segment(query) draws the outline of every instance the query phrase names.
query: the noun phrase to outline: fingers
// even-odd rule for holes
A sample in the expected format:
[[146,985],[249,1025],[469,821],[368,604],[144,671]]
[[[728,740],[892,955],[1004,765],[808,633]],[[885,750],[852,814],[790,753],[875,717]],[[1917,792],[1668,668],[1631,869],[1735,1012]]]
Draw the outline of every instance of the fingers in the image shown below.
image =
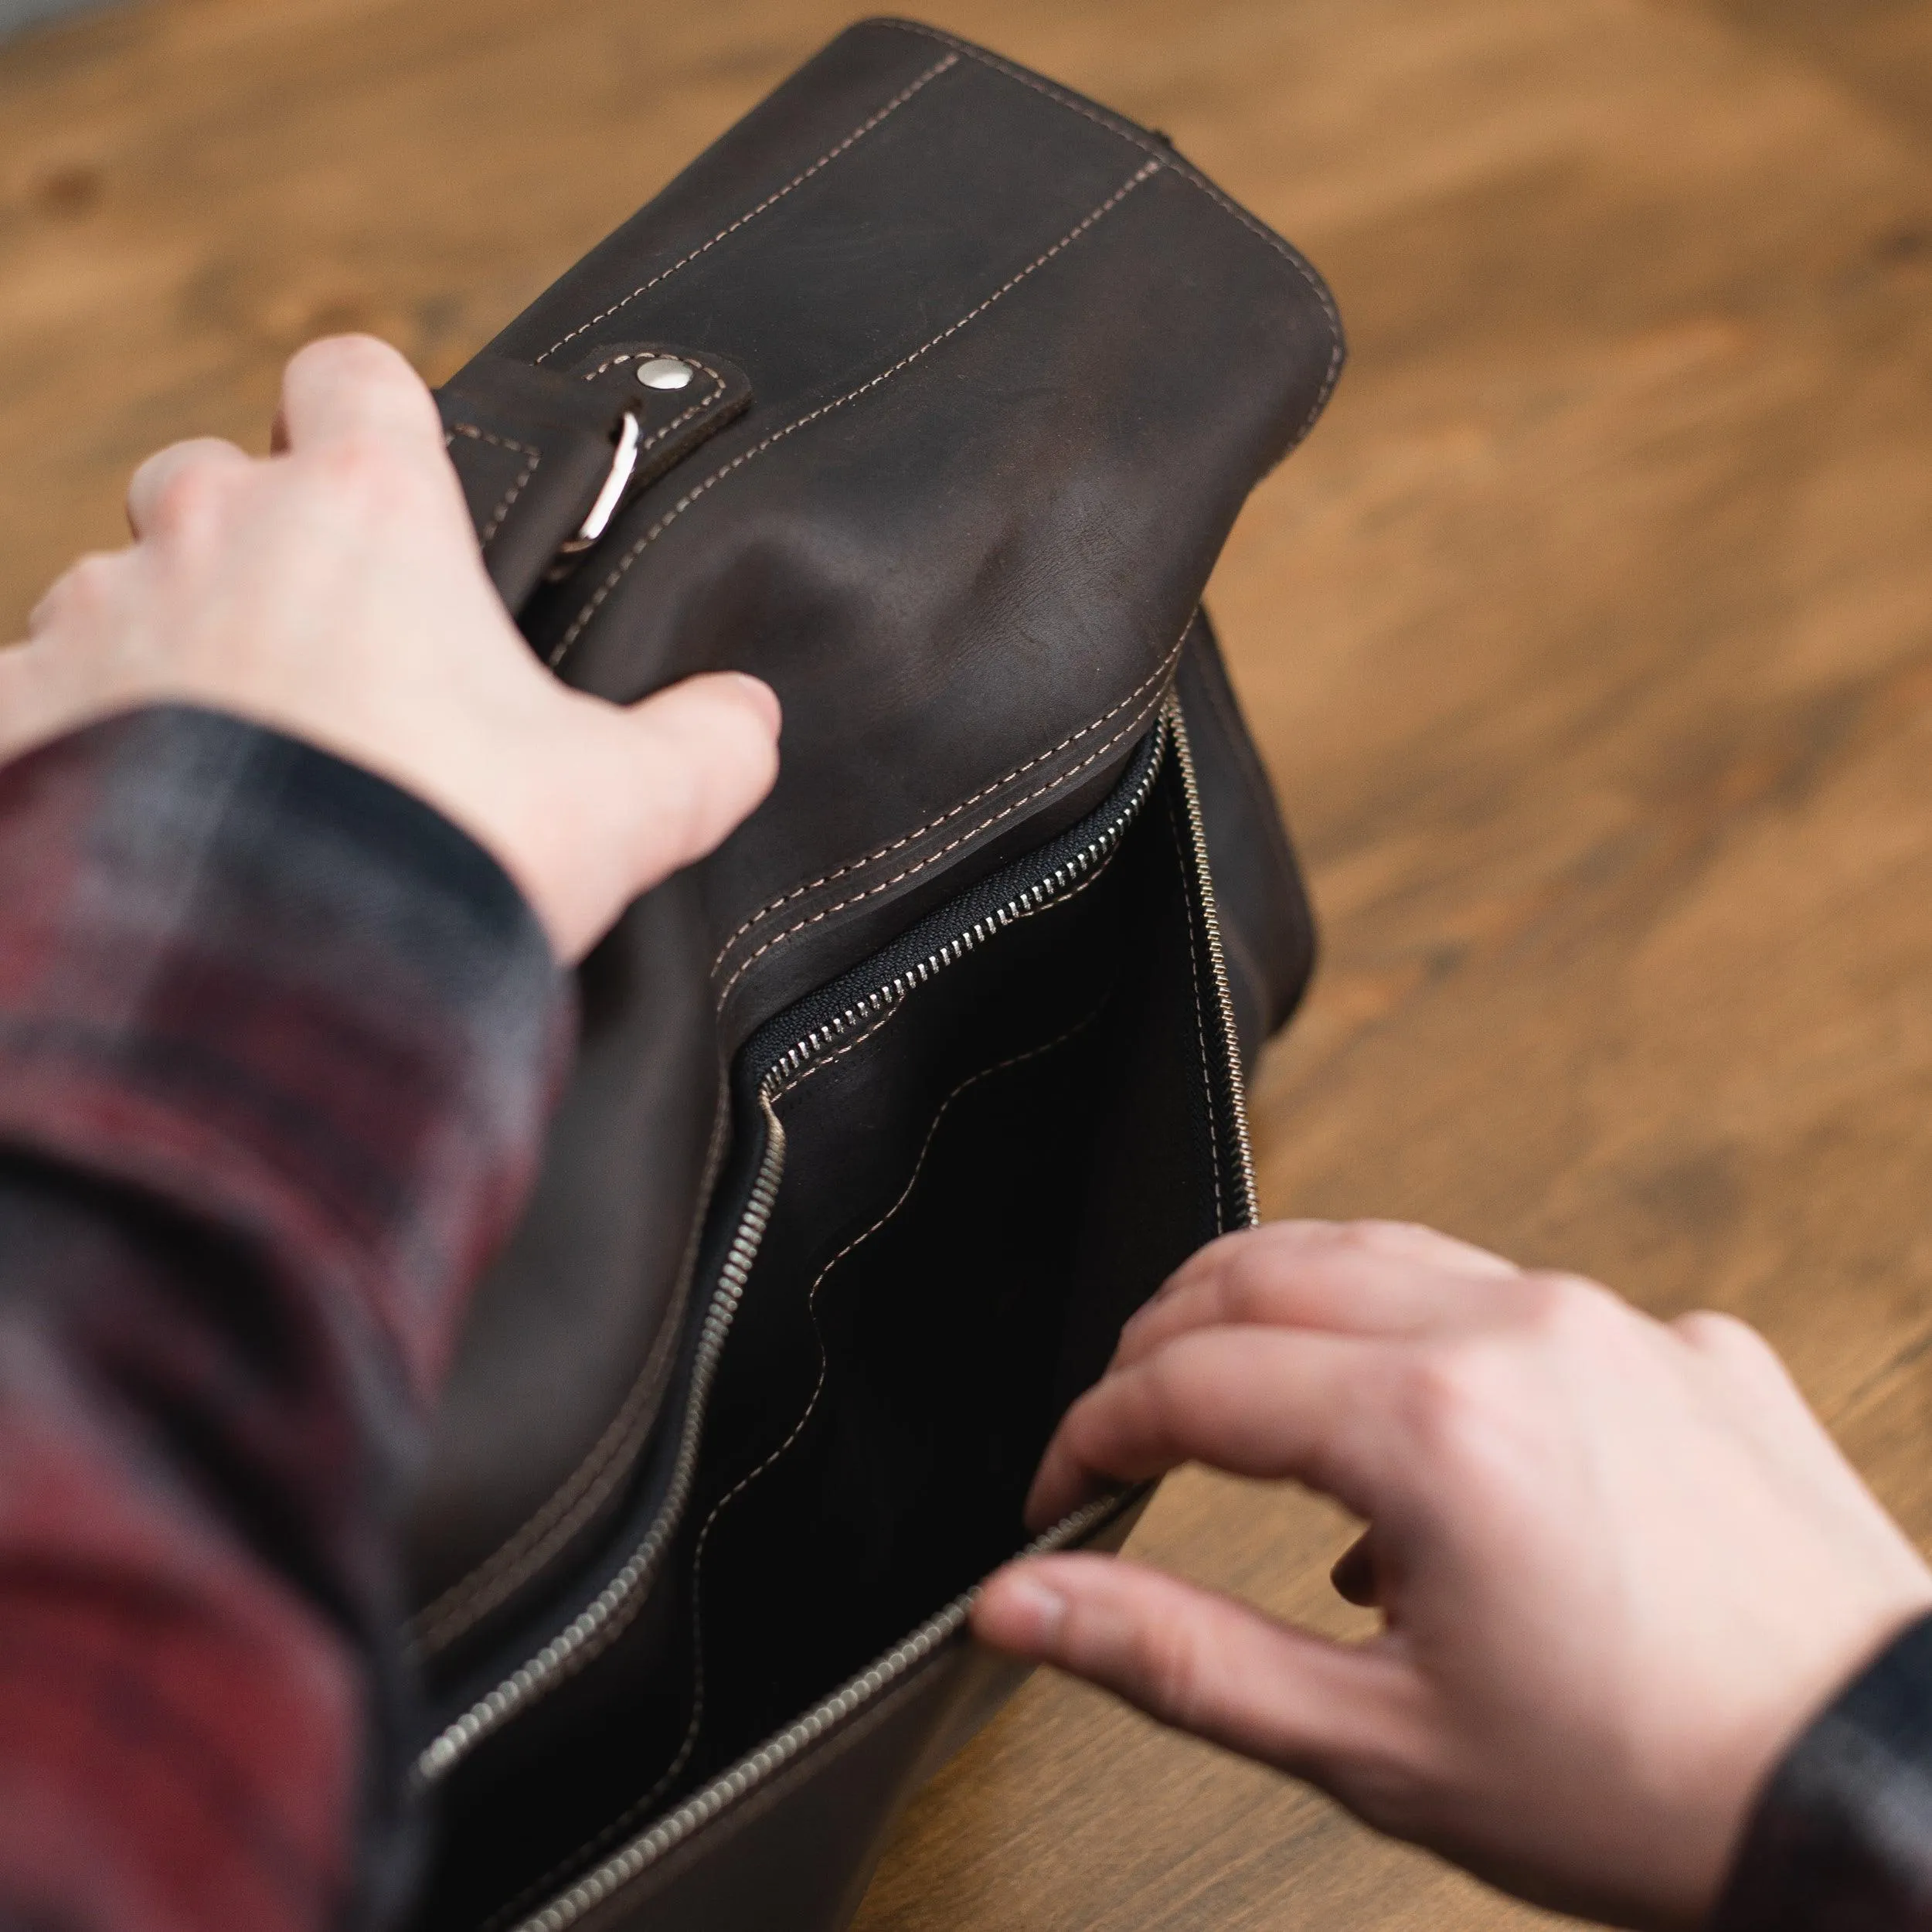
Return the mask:
[[49,587],[29,615],[27,638],[36,641],[57,628],[66,632],[94,632],[112,621],[125,595],[133,551],[93,553],[82,557]]
[[150,456],[135,471],[128,487],[126,509],[131,530],[137,539],[181,526],[198,517],[223,478],[247,472],[251,460],[235,444],[220,438],[203,437],[179,442]]
[[1133,1563],[1091,1554],[1031,1559],[1002,1570],[988,1583],[972,1613],[975,1634],[988,1645],[1057,1666],[1111,1691],[1160,1721],[1324,1784],[1342,1767],[1403,1753],[1418,1700],[1413,1672],[1392,1651],[1335,1644],[1281,1625],[1242,1605]]
[[354,335],[326,338],[309,344],[292,357],[284,372],[275,444],[297,454],[331,444],[372,440],[420,454],[442,454],[444,437],[435,404],[423,381],[398,351],[373,337]]
[[46,736],[40,654],[29,650],[23,643],[0,647],[0,763],[9,760]]
[[1375,1607],[1379,1601],[1379,1584],[1372,1532],[1366,1532],[1355,1540],[1331,1568],[1331,1581],[1335,1589],[1345,1600],[1363,1607]]
[[1721,1311],[1698,1309],[1679,1316],[1668,1325],[1679,1338],[1699,1354],[1736,1372],[1760,1380],[1773,1376],[1780,1386],[1790,1386],[1788,1372],[1770,1344],[1757,1330],[1737,1318]]
[[726,672],[692,677],[631,707],[628,716],[640,771],[648,774],[649,784],[639,788],[638,891],[713,850],[764,799],[776,776],[781,715],[776,695],[760,679]]
[[1194,1459],[1238,1475],[1298,1480],[1334,1497],[1363,1517],[1372,1517],[1376,1443],[1388,1433],[1377,1421],[1389,1405],[1381,1386],[1387,1376],[1389,1349],[1374,1341],[1294,1330],[1222,1327],[1183,1335],[1145,1361],[1111,1372],[1070,1409],[1049,1444],[1026,1504],[1027,1520],[1038,1528],[1053,1523],[1114,1483],[1147,1479]]
[[550,818],[521,865],[514,851],[525,839],[520,827],[504,840],[511,869],[539,909],[561,960],[580,959],[635,897],[713,849],[763,800],[777,773],[780,708],[775,696],[760,680],[737,673],[714,673],[690,678],[626,709],[549,685],[575,714],[560,743],[568,747],[570,780],[582,800],[591,801],[587,832],[571,833],[567,818]]
[[1433,1230],[1406,1223],[1375,1221],[1338,1223],[1302,1221],[1275,1223],[1230,1235],[1199,1251],[1124,1327],[1114,1362],[1131,1365],[1190,1329],[1223,1324],[1296,1326],[1355,1334],[1415,1334],[1492,1318],[1505,1304],[1509,1285],[1521,1281],[1520,1271],[1504,1259]]

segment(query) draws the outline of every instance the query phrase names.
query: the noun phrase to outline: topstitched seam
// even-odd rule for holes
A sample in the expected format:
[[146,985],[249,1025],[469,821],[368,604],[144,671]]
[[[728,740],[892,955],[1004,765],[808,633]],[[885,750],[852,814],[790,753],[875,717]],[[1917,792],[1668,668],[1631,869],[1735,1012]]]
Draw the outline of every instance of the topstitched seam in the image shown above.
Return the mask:
[[[892,21],[879,23],[896,30],[920,36],[949,47],[953,61],[964,55],[1094,123],[1150,157],[1148,165],[1111,199],[1047,253],[1051,256],[1151,173],[1163,168],[1177,174],[1282,257],[1305,281],[1314,294],[1327,321],[1331,338],[1328,363],[1319,391],[1293,440],[1298,444],[1319,415],[1338,379],[1342,357],[1342,338],[1338,316],[1325,284],[1304,258],[1283,239],[1246,212],[1171,150],[1161,148],[1138,131],[1116,121],[1042,80],[942,32],[910,22]],[[579,614],[551,655],[552,665],[558,663],[644,549],[699,495],[722,479],[723,476],[818,416],[841,406],[904,366],[903,362],[874,378],[869,383],[787,427],[704,480],[641,537],[638,545],[620,561],[611,574]],[[711,967],[714,977],[737,942],[781,906],[838,877],[858,871],[912,842],[1029,768],[1024,764],[991,787],[985,787],[933,820],[860,859],[846,863],[815,881],[791,889],[755,913],[725,943]],[[881,113],[889,112],[942,69],[934,69],[921,76],[903,95],[896,97]],[[1073,736],[1077,738],[1093,730],[1122,707],[1118,706]],[[721,1001],[751,962],[748,959],[719,995]],[[1056,754],[1071,739],[1028,764],[1032,765]],[[914,352],[913,359],[944,338],[943,335]],[[780,937],[787,938],[815,921],[804,921]],[[977,310],[952,326],[956,329],[981,311]],[[1138,691],[1121,702],[1131,704]],[[888,883],[898,883],[905,873]]]
[[555,668],[644,551],[687,509],[717,483],[790,435],[878,388],[972,322],[1075,241],[1164,165],[1156,158],[1149,162],[1024,269],[933,338],[845,393],[798,418],[730,460],[680,498],[621,557],[551,651],[547,662]]
[[1015,801],[910,867],[826,907],[778,933],[749,954],[720,988],[716,998],[720,1009],[737,983],[760,957],[802,931],[863,900],[889,889],[935,863],[985,830],[1060,787],[1103,758],[1110,750],[1134,734],[1150,713],[1145,713],[1134,718],[1087,757],[1043,786]]
[[[869,1038],[888,1021],[905,1009],[906,1001],[913,988],[909,988],[894,999],[877,1022],[856,1038],[840,1048],[838,1052],[825,1056],[825,1061],[815,1061],[783,1084],[774,1088],[764,1097],[768,1102],[772,1102],[801,1085],[825,1062],[840,1056]],[[1022,913],[1019,917],[1031,917],[1033,912],[1045,912],[1067,903],[1087,890],[1105,872],[1113,855],[1111,849],[1102,862],[1069,890],[1050,899],[1028,913]],[[1103,746],[1093,757],[1098,757],[1121,738],[1129,735],[1138,727],[1138,719],[1127,727],[1106,746]],[[1072,771],[1053,782],[1056,785],[1065,782],[1066,779],[1075,774],[1080,767],[1077,767]],[[1031,798],[1018,801],[1011,809],[1018,809],[1031,801]],[[888,885],[897,883],[896,879],[884,883]],[[937,853],[932,855],[934,859],[944,855]],[[828,908],[828,912],[838,910],[838,907]],[[1165,702],[1160,709],[1165,713]],[[1053,788],[1050,786],[1043,789],[1049,790]],[[963,835],[969,838],[972,834]]]
[[534,475],[543,459],[539,448],[489,433],[471,423],[452,424],[446,434],[446,449],[454,435],[459,434],[519,455],[527,456],[529,460],[496,507],[478,538],[479,547],[485,547],[502,526],[510,510]]
[[961,55],[956,50],[919,76],[844,138],[786,184],[736,218],[710,239],[611,306],[570,332],[535,359],[539,363],[714,248],[740,229],[794,191],[845,152],[933,80],[957,64]]
[[796,1090],[823,1069],[862,1046],[904,1009],[907,995],[903,992],[892,998],[876,1018],[852,1038],[832,1052],[811,1060],[803,1069],[766,1094],[767,1103],[774,1104],[778,1100]]
[[648,1432],[655,1413],[650,1398],[655,1392],[665,1349],[662,1340],[653,1349],[617,1412],[587,1455],[521,1526],[412,1620],[415,1642],[431,1653],[473,1626],[479,1617],[505,1601],[601,1507],[617,1481],[628,1472],[626,1449]]
[[[964,55],[1094,123],[1150,157],[1150,168],[1165,168],[1178,175],[1255,235],[1289,263],[1312,291],[1326,320],[1331,338],[1328,363],[1317,396],[1292,440],[1302,440],[1325,406],[1338,377],[1342,357],[1342,335],[1332,299],[1318,275],[1292,246],[1252,216],[1170,150],[1161,148],[1137,131],[1115,121],[1044,81],[951,36],[912,22],[891,21],[879,24],[935,41],[950,48],[954,60]],[[913,842],[1027,769],[1023,766],[916,830],[802,886],[793,888],[753,914],[725,943],[712,965],[714,977],[736,943],[784,905],[837,878],[859,870]],[[553,653],[550,662],[556,664],[636,557],[634,552],[621,561],[612,577],[580,614]],[[662,528],[726,472],[719,471],[699,485],[640,541],[638,553],[661,532]],[[736,461],[741,462],[770,446],[767,441]],[[809,416],[777,434],[781,437],[811,419]],[[1111,712],[1075,734],[1077,738],[1103,722]],[[1043,760],[1065,747],[1064,744],[1041,755]],[[724,988],[727,994],[743,969]],[[827,407],[838,407],[849,396]],[[802,930],[804,922],[790,931]],[[1122,703],[1131,703],[1138,692]],[[1138,185],[1141,175],[1128,185]]]
[[1322,411],[1338,379],[1343,356],[1343,338],[1340,320],[1331,294],[1319,275],[1291,245],[1243,209],[1171,149],[1032,74],[949,34],[910,21],[886,19],[878,25],[934,41],[1051,100],[1158,159],[1163,167],[1191,184],[1287,260],[1309,285],[1323,311],[1331,333],[1331,352],[1325,378],[1315,402],[1298,430],[1291,447],[1304,438]]
[[[693,356],[683,357],[712,378],[714,387],[639,443],[638,452],[639,457],[659,442],[715,403],[723,395],[728,385],[726,379],[720,372]],[[582,379],[588,383],[641,354],[654,355],[658,352],[634,350],[616,354],[583,376]]]
[[[755,911],[728,937],[710,965],[714,977],[738,941],[784,906],[822,886],[892,855],[1053,758],[1134,705],[1165,677],[1182,650],[1195,621],[1192,614],[1180,638],[1143,682],[1109,709],[927,821],[858,859],[843,863],[816,879],[793,888]],[[966,836],[970,838],[995,821],[988,819]]]

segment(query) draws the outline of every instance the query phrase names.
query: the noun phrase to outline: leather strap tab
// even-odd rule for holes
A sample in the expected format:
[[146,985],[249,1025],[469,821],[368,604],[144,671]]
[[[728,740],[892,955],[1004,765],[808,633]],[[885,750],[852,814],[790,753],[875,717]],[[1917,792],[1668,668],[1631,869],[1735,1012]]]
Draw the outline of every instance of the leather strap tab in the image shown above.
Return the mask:
[[[717,354],[657,341],[607,343],[587,355],[569,371],[572,379],[639,413],[641,434],[631,491],[641,491],[747,410],[753,398],[750,379],[737,364]],[[638,380],[638,371],[666,362],[682,363],[693,372],[682,389],[658,389]]]
[[[570,369],[558,372],[490,355],[477,357],[437,393],[451,460],[459,475],[490,576],[514,614],[549,573],[573,563],[567,550],[604,491],[624,446],[626,416],[637,418],[634,458],[619,502],[604,520],[607,529],[626,503],[750,405],[750,382],[737,366],[715,355],[658,342],[605,344]],[[659,387],[638,380],[638,371],[648,364],[661,380],[672,362],[690,372],[681,387]]]

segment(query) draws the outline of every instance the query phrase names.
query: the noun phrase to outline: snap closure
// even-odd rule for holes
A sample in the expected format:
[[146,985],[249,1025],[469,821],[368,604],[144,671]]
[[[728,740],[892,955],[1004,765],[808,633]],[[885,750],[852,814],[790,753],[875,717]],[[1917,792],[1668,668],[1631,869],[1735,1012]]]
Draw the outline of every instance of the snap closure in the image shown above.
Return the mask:
[[680,359],[671,356],[658,356],[641,362],[635,371],[637,382],[653,389],[668,391],[681,389],[690,385],[695,372],[691,365]]

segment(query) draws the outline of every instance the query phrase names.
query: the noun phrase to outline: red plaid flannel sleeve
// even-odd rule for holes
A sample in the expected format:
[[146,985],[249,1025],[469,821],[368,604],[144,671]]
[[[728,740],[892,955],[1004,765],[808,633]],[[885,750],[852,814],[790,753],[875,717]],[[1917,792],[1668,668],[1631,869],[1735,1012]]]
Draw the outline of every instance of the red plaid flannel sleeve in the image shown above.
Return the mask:
[[437,814],[382,781],[303,744],[218,713],[168,706],[96,725],[0,770],[0,1926],[175,1932],[379,1922],[406,1888],[408,1688],[399,1660],[393,1519],[470,1282],[524,1194],[567,1037],[569,1005],[539,927],[501,869]]

